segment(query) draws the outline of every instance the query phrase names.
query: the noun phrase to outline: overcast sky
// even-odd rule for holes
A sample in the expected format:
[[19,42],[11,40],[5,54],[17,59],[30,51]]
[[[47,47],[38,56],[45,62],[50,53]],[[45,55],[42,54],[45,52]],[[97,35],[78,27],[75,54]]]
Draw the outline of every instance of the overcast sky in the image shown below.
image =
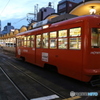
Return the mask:
[[5,1],[1,0],[0,1],[0,18],[2,26],[1,26],[3,30],[3,27],[7,25],[8,22],[12,22],[11,23],[15,28],[19,28],[23,25],[27,25],[28,23],[26,19],[27,19],[27,13],[34,13],[34,6],[38,4],[39,9],[40,8],[49,6],[48,5],[48,2],[53,2],[55,10],[57,7],[57,5],[60,0],[3,0]]

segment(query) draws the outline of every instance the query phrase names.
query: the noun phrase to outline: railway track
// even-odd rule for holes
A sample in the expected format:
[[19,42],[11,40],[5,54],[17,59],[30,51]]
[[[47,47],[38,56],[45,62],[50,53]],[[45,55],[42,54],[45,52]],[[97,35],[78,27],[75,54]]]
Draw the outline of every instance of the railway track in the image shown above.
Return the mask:
[[6,77],[12,84],[17,90],[21,95],[22,96],[24,100],[29,100],[29,99],[23,92],[22,90],[21,92],[21,90],[14,82],[4,70],[4,69],[0,67],[0,69]]
[[[44,98],[48,98],[47,97],[49,98],[55,99],[59,98],[60,99],[64,99],[68,97],[68,95],[66,92],[66,96],[63,95],[58,92],[60,91],[55,91],[55,90],[49,87],[45,84],[42,82],[41,82],[32,76],[28,74],[31,72],[28,72],[14,65],[13,62],[11,63],[12,62],[4,57],[3,56],[1,61],[4,62],[3,65],[1,65],[0,69],[8,79],[19,92],[23,97],[25,100],[29,100],[33,98],[36,98],[41,97],[48,96]],[[32,89],[31,91],[30,89],[31,93],[32,95],[26,91],[29,91],[28,87],[29,89],[29,87],[32,87],[31,89],[34,87],[37,88],[39,88],[35,91],[34,91],[35,93],[36,91],[37,93],[32,94],[33,93]],[[28,88],[24,88],[26,87],[24,86],[22,87],[21,85],[23,84],[20,82],[24,81],[23,85],[24,85],[24,83]],[[40,88],[40,90],[38,94],[38,90],[37,92],[38,89],[39,89]],[[22,80],[22,78],[25,78],[25,80]],[[47,84],[50,84],[48,81]],[[40,94],[43,94],[41,95],[37,95]],[[34,83],[35,85],[35,86],[33,85]],[[27,76],[27,81],[26,79]],[[26,83],[31,83],[29,84]],[[28,82],[25,82],[26,81]],[[41,93],[40,92],[41,90]]]
[[[79,96],[78,97],[77,96],[73,98],[70,98],[70,91],[72,91],[72,89],[69,89],[69,86],[67,87],[68,89],[66,89],[66,86],[63,88],[59,86],[59,83],[58,84],[55,84],[49,81],[44,79],[44,78],[42,78],[41,76],[37,76],[36,73],[34,73],[35,70],[34,71],[32,70],[32,72],[31,71],[26,69],[26,66],[27,68],[30,68],[31,65],[29,63],[26,63],[26,62],[22,63],[21,61],[17,61],[18,60],[12,59],[11,57],[8,57],[8,56],[4,55],[3,56],[2,55],[0,59],[2,60],[0,62],[4,62],[4,64],[3,65],[1,65],[1,67],[2,69],[1,70],[4,70],[5,73],[7,73],[7,74],[11,78],[11,80],[13,80],[16,86],[17,84],[18,88],[19,88],[19,92],[22,91],[22,93],[21,94],[23,95],[23,98],[24,98],[24,94],[26,99],[23,100],[34,100],[34,98],[38,98],[39,99],[39,97],[41,98],[41,97],[44,97],[45,99],[44,100],[46,100],[46,98],[48,97],[48,98],[55,98],[55,99],[59,99],[59,100],[68,100],[64,98],[67,98],[71,100],[85,100],[86,97],[81,97]],[[70,88],[71,88],[71,85],[72,85],[72,87],[76,87],[76,88],[73,88],[73,91],[76,91],[76,88],[77,88],[77,90],[82,92],[83,91],[83,92],[86,91],[86,92],[89,92],[89,91],[96,91],[96,90],[98,91],[98,90],[100,90],[100,87],[99,86],[96,88],[93,87],[93,89],[91,87],[88,87],[88,86],[85,87],[84,86],[82,87],[79,82],[79,84],[77,83],[79,85],[78,88],[77,87],[76,83],[73,84],[74,85],[70,84]],[[21,79],[23,78],[23,79],[27,77],[27,78],[26,80],[28,83],[31,83],[29,86],[26,86],[26,87],[32,88],[29,90],[27,88],[25,88],[25,86],[22,86],[22,84],[24,84],[23,81]],[[15,75],[16,77],[17,77],[17,80],[19,80],[19,81],[16,81],[16,79],[14,78],[14,74],[13,73],[17,74]],[[67,81],[68,84],[65,84],[68,85],[69,84],[69,81]],[[40,71],[41,75],[45,72],[42,73]],[[20,84],[20,80],[21,80],[22,83]],[[27,91],[30,91],[30,93],[28,93]],[[19,76],[21,79],[18,79]],[[32,91],[35,90],[36,87],[36,91]],[[30,95],[30,93],[34,93]],[[33,86],[33,87],[30,87],[30,86]],[[28,65],[30,66],[28,67]],[[18,76],[16,76],[16,75],[18,75]],[[34,89],[33,87],[35,87]],[[80,87],[82,88],[80,89]],[[33,83],[32,83],[33,80]],[[51,100],[51,99],[48,99]],[[5,66],[7,66],[5,67]],[[20,75],[22,75],[20,76]],[[51,76],[51,77],[53,77]],[[57,79],[55,78],[55,79]],[[28,80],[28,79],[30,79]],[[34,84],[36,84],[34,85]],[[37,90],[39,90],[37,91]],[[44,92],[44,91],[46,91]],[[40,92],[42,92],[40,93]],[[45,96],[47,96],[45,97]],[[21,62],[21,63],[20,62]],[[37,67],[36,68],[37,68]],[[31,80],[31,81],[30,81]],[[66,83],[66,82],[65,82]],[[38,85],[37,85],[38,84]],[[65,88],[65,89],[64,88]],[[84,88],[85,88],[85,89]],[[78,89],[79,89],[79,90]],[[39,93],[38,93],[39,92]],[[38,95],[37,95],[38,94]]]

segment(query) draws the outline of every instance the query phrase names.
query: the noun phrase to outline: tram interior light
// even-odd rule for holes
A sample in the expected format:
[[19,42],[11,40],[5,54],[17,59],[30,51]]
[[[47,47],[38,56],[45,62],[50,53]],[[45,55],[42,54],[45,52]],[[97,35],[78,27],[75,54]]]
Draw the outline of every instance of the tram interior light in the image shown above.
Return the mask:
[[94,8],[94,6],[91,6],[91,7],[90,11],[89,11],[91,15],[95,15],[96,11]]

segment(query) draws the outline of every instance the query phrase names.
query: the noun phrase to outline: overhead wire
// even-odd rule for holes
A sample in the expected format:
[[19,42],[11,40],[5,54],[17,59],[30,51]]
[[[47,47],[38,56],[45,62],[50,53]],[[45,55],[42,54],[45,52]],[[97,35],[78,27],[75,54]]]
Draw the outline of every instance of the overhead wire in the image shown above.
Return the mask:
[[[2,14],[8,5],[10,1],[11,0],[8,0],[7,4],[5,6],[1,12],[0,15]],[[16,24],[21,21],[25,19],[27,17],[25,17],[16,22],[13,23]]]
[[1,12],[0,15],[2,14],[8,5],[10,1],[11,0],[9,0]]
[[18,21],[13,23],[14,24],[16,24],[25,19],[27,18],[25,17],[23,18]]
[[[2,14],[8,5],[10,1],[11,0],[8,0],[7,4],[5,6],[1,12],[0,15]],[[18,21],[13,23],[14,24],[16,24],[25,19],[27,17],[25,17],[23,18]],[[55,3],[55,1],[54,0],[51,2]],[[53,6],[54,8],[54,3]]]
[[[13,23],[14,24],[16,24],[25,19],[27,17],[25,17],[23,18],[18,21]],[[54,0],[52,1],[53,5],[53,9],[54,7],[54,5],[55,1]]]

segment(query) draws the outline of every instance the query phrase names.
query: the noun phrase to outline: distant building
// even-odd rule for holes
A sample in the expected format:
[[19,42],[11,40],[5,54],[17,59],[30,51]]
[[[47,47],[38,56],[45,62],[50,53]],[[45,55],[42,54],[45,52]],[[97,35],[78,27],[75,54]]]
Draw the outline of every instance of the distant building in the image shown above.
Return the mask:
[[11,23],[7,23],[7,26],[5,26],[2,32],[2,34],[5,34],[10,33],[11,30],[14,29],[14,26],[11,26]]
[[57,10],[58,14],[62,15],[68,13],[80,2],[82,2],[82,0],[61,0],[58,4],[58,8],[57,6],[58,9]]
[[45,9],[44,7],[40,9],[40,10],[37,14],[37,21],[41,21],[47,17],[49,15],[53,13],[55,13],[55,9],[50,7],[46,7]]

